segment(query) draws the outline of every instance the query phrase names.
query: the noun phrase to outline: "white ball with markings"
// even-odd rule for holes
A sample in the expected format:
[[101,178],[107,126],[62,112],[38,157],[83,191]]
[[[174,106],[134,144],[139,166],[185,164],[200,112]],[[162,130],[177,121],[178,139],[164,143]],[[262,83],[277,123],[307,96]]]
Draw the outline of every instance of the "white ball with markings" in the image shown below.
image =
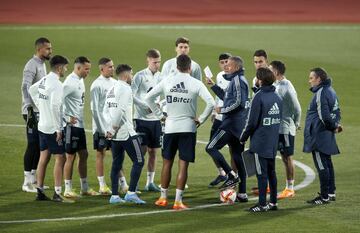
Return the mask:
[[229,189],[222,190],[220,193],[220,201],[224,203],[231,204],[233,204],[236,200],[236,194],[237,196],[236,191],[232,188],[227,188]]

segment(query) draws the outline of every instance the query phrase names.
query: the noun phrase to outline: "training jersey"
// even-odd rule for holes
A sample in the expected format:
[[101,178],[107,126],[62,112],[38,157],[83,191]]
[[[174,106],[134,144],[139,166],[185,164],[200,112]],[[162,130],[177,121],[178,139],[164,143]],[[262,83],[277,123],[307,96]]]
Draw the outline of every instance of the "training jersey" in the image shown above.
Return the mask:
[[106,96],[107,91],[115,84],[116,80],[110,77],[108,78],[103,77],[105,76],[100,75],[92,84],[90,89],[91,101],[92,121],[92,125],[93,135],[97,132],[101,134],[101,135],[105,135],[106,134],[105,127],[105,121],[103,113],[104,108],[105,104]]
[[[173,75],[179,72],[177,68],[177,59],[176,57],[166,61],[163,65],[161,73],[161,78],[163,79]],[[192,60],[191,61],[191,71],[190,75],[198,80],[202,81],[202,75],[201,68],[199,64]]]
[[54,72],[50,72],[50,73],[31,86],[29,90],[30,95],[39,111],[39,115],[38,130],[46,134],[51,134],[62,131],[62,120],[61,122],[62,115],[62,111],[63,89],[62,84],[59,80],[59,76]]
[[29,91],[30,86],[37,82],[46,75],[46,66],[44,60],[41,59],[35,55],[26,63],[26,64],[23,71],[23,77],[21,89],[22,95],[22,114],[27,114],[27,108],[31,106],[32,106],[34,111],[38,113],[38,110],[34,104],[30,96]]
[[297,94],[295,89],[291,82],[285,78],[281,80],[276,80],[273,84],[276,88],[276,92],[280,97],[282,99],[283,107],[282,117],[280,125],[279,134],[289,134],[295,136],[296,132],[296,128],[298,127],[300,123],[301,111],[301,107],[297,97]]
[[[106,122],[106,131],[113,134],[112,140],[119,141],[126,141],[129,137],[136,135],[133,125],[132,121],[133,95],[132,91],[131,86],[124,81],[118,80],[109,90],[106,95],[106,98],[104,110],[104,115]],[[119,128],[117,131],[113,129],[113,125]]]
[[[226,72],[222,71],[218,73],[216,79],[216,83],[221,89],[225,90],[228,86],[230,82],[231,81],[226,80],[223,76],[225,73]],[[215,107],[222,107],[223,105],[223,100],[221,100],[217,95],[215,98]],[[223,117],[223,114],[219,113],[221,114],[214,112],[215,116],[215,119],[222,121]]]
[[63,84],[63,96],[64,100],[63,101],[64,107],[63,111],[64,121],[64,126],[70,121],[70,117],[77,117],[77,123],[71,126],[80,128],[84,128],[84,111],[85,91],[85,87],[83,78],[81,78],[73,72],[67,76]]
[[167,134],[171,133],[196,132],[196,126],[194,121],[197,111],[197,97],[199,96],[206,102],[206,106],[203,112],[198,118],[201,124],[208,118],[212,111],[215,103],[213,98],[205,86],[202,82],[194,78],[187,73],[179,72],[165,80],[163,80],[148,93],[145,98],[146,102],[159,119],[162,117],[162,111],[154,102],[154,101],[158,95],[162,94],[166,97],[167,115],[165,123],[165,133]]
[[[159,120],[153,113],[149,113],[149,107],[146,103],[144,99],[146,94],[155,86],[160,82],[160,72],[156,72],[154,75],[148,67],[136,73],[133,78],[131,86],[133,92],[134,110],[134,119],[137,119],[149,121],[155,121]],[[158,103],[158,100],[155,101]]]

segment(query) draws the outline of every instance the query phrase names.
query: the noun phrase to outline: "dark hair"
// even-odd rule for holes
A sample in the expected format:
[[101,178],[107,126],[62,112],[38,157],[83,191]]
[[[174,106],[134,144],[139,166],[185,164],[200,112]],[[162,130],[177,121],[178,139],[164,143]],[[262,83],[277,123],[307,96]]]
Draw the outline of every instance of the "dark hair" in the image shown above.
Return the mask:
[[185,72],[190,69],[191,65],[191,58],[187,55],[184,54],[177,57],[177,67],[180,72]]
[[314,72],[316,76],[316,77],[320,77],[321,81],[326,81],[324,80],[328,79],[328,75],[326,71],[322,68],[318,67],[316,68],[314,68],[310,70],[310,72]]
[[86,63],[90,63],[90,61],[87,57],[83,56],[80,56],[76,58],[74,62],[75,65],[76,63],[84,65]]
[[256,75],[257,79],[262,81],[262,86],[271,86],[275,80],[276,79],[273,73],[270,69],[266,68],[259,68],[256,73]]
[[155,49],[151,49],[147,51],[146,56],[149,58],[159,58],[161,55],[159,51],[160,50]]
[[43,37],[39,38],[35,41],[35,47],[41,46],[42,45],[46,43],[50,43],[50,42],[47,38]]
[[184,43],[189,45],[190,44],[190,40],[188,38],[184,37],[181,37],[177,38],[177,39],[175,43],[176,47],[179,45],[177,44]]
[[261,49],[255,51],[253,56],[255,57],[256,56],[257,57],[261,57],[262,56],[266,58],[267,60],[267,54],[265,50]]
[[234,61],[238,67],[239,69],[243,68],[243,59],[241,57],[237,56],[232,56],[227,59]]
[[132,69],[133,68],[129,65],[125,64],[119,64],[116,69],[115,73],[117,74],[115,75],[120,75],[122,73],[127,71],[131,71]]
[[58,66],[69,64],[69,61],[64,57],[60,55],[56,55],[52,57],[49,62],[50,64],[51,69],[53,69],[57,67]]
[[276,61],[273,61],[269,64],[274,68],[282,75],[284,75],[286,70],[285,64],[280,61],[274,60]]
[[111,59],[110,58],[102,57],[104,58],[100,58],[98,62],[98,65],[104,65],[111,61]]
[[221,53],[219,56],[218,60],[221,61],[219,60],[224,60],[230,58],[232,55],[229,53]]

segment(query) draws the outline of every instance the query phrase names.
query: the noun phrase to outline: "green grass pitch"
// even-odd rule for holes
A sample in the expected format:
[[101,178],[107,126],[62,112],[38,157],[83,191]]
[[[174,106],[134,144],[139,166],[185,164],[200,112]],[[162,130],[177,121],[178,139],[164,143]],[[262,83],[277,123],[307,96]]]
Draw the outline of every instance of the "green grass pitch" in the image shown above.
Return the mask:
[[[186,231],[201,232],[360,232],[359,194],[360,188],[360,138],[359,109],[360,65],[360,25],[247,25],[182,27],[177,25],[157,26],[102,27],[94,26],[75,27],[65,26],[0,26],[0,125],[0,157],[1,161],[0,178],[0,221],[98,216],[124,214],[124,216],[109,218],[92,218],[73,221],[0,224],[0,232],[119,232],[182,232]],[[20,110],[22,73],[24,65],[34,52],[33,45],[35,39],[42,36],[48,37],[52,42],[54,54],[66,55],[73,62],[74,58],[80,55],[88,56],[93,64],[91,74],[85,81],[87,91],[85,113],[86,128],[91,130],[91,120],[89,90],[91,83],[99,74],[97,60],[103,56],[111,57],[115,64],[126,63],[132,65],[135,72],[145,67],[145,51],[150,48],[158,48],[161,52],[163,61],[175,56],[174,41],[179,36],[188,36],[191,40],[191,57],[203,67],[209,65],[215,74],[218,70],[217,57],[220,52],[230,52],[235,55],[240,55],[245,61],[245,75],[250,83],[255,72],[252,62],[252,54],[257,49],[265,49],[269,55],[269,60],[283,60],[287,66],[286,76],[290,79],[296,88],[303,111],[302,127],[308,103],[312,95],[308,89],[308,77],[309,69],[318,66],[324,67],[333,78],[333,85],[339,97],[344,132],[336,137],[342,154],[333,158],[336,173],[337,201],[326,206],[312,207],[304,203],[315,196],[319,188],[318,178],[310,185],[298,191],[293,199],[279,201],[279,211],[260,214],[250,214],[243,210],[254,204],[255,201],[229,206],[222,206],[179,212],[154,213],[145,215],[128,215],[132,213],[140,213],[162,210],[153,205],[159,194],[142,193],[141,197],[149,203],[143,206],[128,205],[112,206],[108,205],[108,197],[92,197],[79,199],[75,204],[39,203],[34,201],[35,195],[22,192],[21,187],[23,180],[23,154],[26,142],[24,128],[3,126],[3,124],[23,124]],[[188,183],[190,187],[185,193],[184,200],[190,207],[219,203],[218,191],[206,187],[216,174],[216,170],[210,158],[206,153],[204,144],[198,144],[196,162],[190,166]],[[87,136],[89,153],[88,174],[91,187],[98,188],[95,172],[95,154],[92,148],[92,137],[88,132]],[[302,153],[303,134],[301,130],[296,137],[296,146],[295,159],[315,169],[310,155]],[[278,189],[284,188],[284,172],[282,162],[277,159]],[[199,129],[198,140],[207,141],[210,129],[209,121]],[[49,163],[45,184],[53,186],[52,171],[53,163]],[[301,182],[305,175],[302,170],[296,168],[296,183]],[[79,191],[79,176],[74,168],[73,182],[75,187]],[[160,181],[161,158],[160,155],[157,164],[156,182]],[[106,161],[106,174],[110,173],[111,157],[109,152]],[[144,187],[146,172],[145,165],[140,182],[140,189]],[[248,190],[256,184],[256,180],[252,177],[248,182]],[[129,178],[129,159],[125,159],[126,174]],[[171,204],[175,190],[172,184],[170,192]],[[174,165],[173,184],[178,166]],[[110,179],[107,175],[107,183],[110,184]],[[224,149],[227,158],[229,153]],[[51,195],[53,190],[46,192]]]

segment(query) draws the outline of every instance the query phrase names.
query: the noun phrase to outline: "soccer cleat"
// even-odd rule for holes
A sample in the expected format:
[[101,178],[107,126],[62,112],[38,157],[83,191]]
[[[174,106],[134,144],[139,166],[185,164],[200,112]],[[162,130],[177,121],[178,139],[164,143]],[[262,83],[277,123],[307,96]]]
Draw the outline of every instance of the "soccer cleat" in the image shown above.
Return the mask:
[[122,198],[118,196],[112,195],[110,199],[109,198],[109,203],[112,204],[121,204],[126,202],[126,201],[122,199]]
[[175,210],[181,210],[188,209],[188,206],[187,206],[181,202],[177,201],[176,200],[172,208]]
[[51,199],[45,195],[44,191],[40,190],[42,189],[37,188],[37,195],[35,200],[38,201],[50,201]]
[[329,198],[329,201],[336,201],[336,195],[334,194],[328,194]]
[[124,199],[126,202],[130,202],[138,204],[146,204],[146,202],[142,200],[138,197],[136,193],[132,194],[127,193],[124,198]]
[[236,197],[236,201],[238,202],[245,203],[243,202],[248,202],[248,196],[245,194],[246,195],[238,193]]
[[79,196],[75,191],[71,190],[68,190],[64,191],[64,192],[63,196],[67,198],[78,198]]
[[144,189],[146,191],[159,192],[162,190],[153,183],[149,183],[149,185],[146,185]]
[[162,198],[160,197],[155,203],[155,205],[163,207],[166,207],[168,204],[168,202],[166,198]]
[[100,195],[100,194],[91,188],[87,188],[89,189],[86,191],[81,190],[80,193],[81,196],[96,196]]
[[212,180],[208,186],[210,188],[216,186],[220,183],[225,181],[227,178],[227,176],[218,175],[213,181]]
[[248,209],[249,212],[265,212],[269,210],[269,209],[268,205],[262,206],[258,204]]
[[277,203],[273,203],[269,202],[267,206],[268,208],[269,209],[267,210],[274,211],[278,210],[278,204]]
[[329,204],[330,203],[329,198],[327,199],[322,198],[320,194],[318,194],[320,195],[315,198],[311,200],[307,201],[308,204],[317,205]]
[[285,188],[277,197],[279,199],[290,198],[295,196],[295,191],[290,189]]
[[76,201],[67,198],[59,194],[55,193],[54,192],[53,199],[51,199],[55,202],[69,203],[73,203]]
[[[258,187],[253,187],[251,190],[251,192],[255,195],[259,195],[259,192]],[[270,193],[270,189],[268,186],[266,192],[267,193],[269,194]]]
[[101,195],[106,195],[107,196],[112,194],[111,190],[110,189],[106,184],[105,186],[99,189],[100,196]]
[[28,184],[22,185],[22,191],[27,192],[34,193],[38,192],[37,191],[36,187],[32,184],[30,183],[26,183]]
[[222,189],[226,189],[230,187],[235,187],[239,182],[239,178],[237,177],[235,177],[231,175],[229,175],[227,179],[219,188],[219,189],[224,190]]

